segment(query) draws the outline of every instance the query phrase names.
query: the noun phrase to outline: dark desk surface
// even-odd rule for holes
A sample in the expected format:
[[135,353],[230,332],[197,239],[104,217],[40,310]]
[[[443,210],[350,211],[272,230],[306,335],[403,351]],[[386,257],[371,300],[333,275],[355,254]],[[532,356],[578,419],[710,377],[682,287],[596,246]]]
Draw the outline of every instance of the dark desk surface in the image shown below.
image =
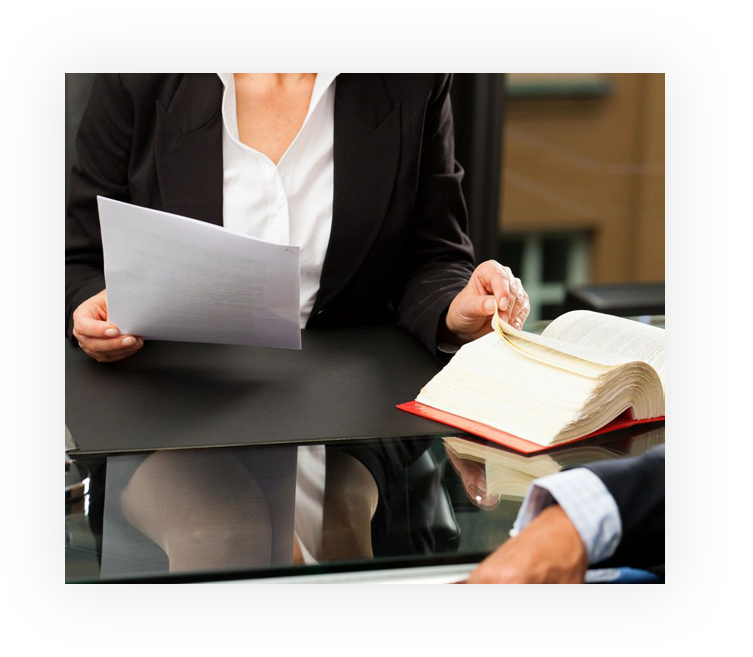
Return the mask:
[[72,340],[66,340],[66,422],[81,453],[141,451],[158,449],[241,445],[438,434],[448,430],[444,426],[397,410],[394,405],[414,399],[423,385],[441,368],[441,364],[405,331],[397,326],[323,331],[303,331],[303,347],[301,351],[221,345],[149,341],[137,355],[114,364],[97,363],[84,354]]

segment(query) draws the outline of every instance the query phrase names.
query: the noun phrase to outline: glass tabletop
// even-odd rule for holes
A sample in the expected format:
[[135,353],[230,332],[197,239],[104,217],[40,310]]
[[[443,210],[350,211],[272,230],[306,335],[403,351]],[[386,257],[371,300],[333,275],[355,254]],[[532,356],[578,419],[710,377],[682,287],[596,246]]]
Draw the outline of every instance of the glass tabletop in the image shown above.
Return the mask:
[[[664,441],[664,422],[626,429],[527,456],[447,427],[443,433],[423,437],[368,439],[299,445],[295,444],[176,450],[115,455],[95,455],[75,457],[73,479],[87,482],[75,489],[84,495],[66,496],[65,582],[256,580],[307,578],[320,579],[343,574],[371,575],[383,579],[398,571],[460,568],[466,572],[507,539],[526,491],[533,479],[587,462],[637,455]],[[644,320],[663,327],[664,317]],[[547,323],[539,323],[529,329],[541,330]]]
[[314,446],[285,445],[164,451],[147,454],[81,457],[75,464],[91,473],[88,495],[66,506],[66,582],[149,580],[199,581],[203,580],[282,577],[460,564],[474,565],[507,539],[527,487],[534,478],[589,461],[634,456],[664,441],[664,423],[639,426],[528,457],[460,432],[419,438],[346,441]]

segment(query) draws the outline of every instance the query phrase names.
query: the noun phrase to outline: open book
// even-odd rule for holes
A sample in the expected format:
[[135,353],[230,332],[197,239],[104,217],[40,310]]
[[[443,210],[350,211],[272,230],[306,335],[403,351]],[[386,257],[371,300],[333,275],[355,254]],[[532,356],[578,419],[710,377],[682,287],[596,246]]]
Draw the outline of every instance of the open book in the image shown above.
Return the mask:
[[664,443],[664,427],[656,429],[649,429],[637,435],[604,442],[600,444],[570,446],[545,454],[523,455],[508,451],[498,447],[459,437],[445,437],[443,440],[450,459],[457,471],[457,459],[477,463],[484,467],[485,481],[484,488],[487,494],[499,496],[504,499],[522,500],[535,479],[559,472],[566,468],[580,466],[594,461],[611,460],[627,456],[634,456],[644,453],[654,446]]
[[493,332],[462,347],[448,364],[421,391],[416,400],[397,408],[442,422],[524,452],[532,452],[591,436],[609,430],[664,417],[664,330],[627,319],[586,311],[573,311],[554,320],[540,336],[516,330],[495,316],[492,321]]

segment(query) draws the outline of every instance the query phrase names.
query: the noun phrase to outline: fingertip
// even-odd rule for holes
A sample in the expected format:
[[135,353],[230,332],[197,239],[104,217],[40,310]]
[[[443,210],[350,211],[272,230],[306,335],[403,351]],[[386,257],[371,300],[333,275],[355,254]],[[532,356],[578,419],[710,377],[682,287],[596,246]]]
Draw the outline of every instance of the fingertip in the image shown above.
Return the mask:
[[112,326],[110,326],[104,331],[104,335],[109,338],[116,337],[119,335],[119,331],[116,327]]
[[507,309],[508,305],[509,298],[505,296],[502,296],[499,300],[499,307],[500,311],[504,312]]
[[130,335],[123,338],[122,345],[124,347],[128,347],[135,351],[139,349],[144,346],[144,341],[142,337]]

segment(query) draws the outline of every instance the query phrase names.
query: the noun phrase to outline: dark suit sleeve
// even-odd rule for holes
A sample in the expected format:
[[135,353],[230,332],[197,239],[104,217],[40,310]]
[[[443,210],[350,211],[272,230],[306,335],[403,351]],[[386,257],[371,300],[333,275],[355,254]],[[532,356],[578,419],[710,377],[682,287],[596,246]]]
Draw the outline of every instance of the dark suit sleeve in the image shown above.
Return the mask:
[[665,446],[661,445],[640,456],[610,461],[596,462],[582,466],[597,474],[617,503],[622,523],[622,539],[617,550],[607,563],[620,566],[650,567],[664,564],[665,556]]
[[423,134],[418,185],[414,210],[414,226],[403,285],[396,304],[397,321],[422,340],[432,353],[437,354],[437,331],[453,298],[464,288],[474,269],[473,249],[467,234],[467,212],[461,189],[462,169],[454,159],[454,134],[450,97],[451,75],[439,77],[437,87],[429,100]]
[[66,335],[71,336],[73,311],[84,301],[105,288],[101,235],[96,200],[97,194],[125,202],[130,200],[128,178],[133,126],[132,108],[117,75],[98,75],[94,82],[89,102],[83,116],[76,141],[77,161],[71,173],[69,202],[66,211],[66,272],[65,276],[66,298]]

